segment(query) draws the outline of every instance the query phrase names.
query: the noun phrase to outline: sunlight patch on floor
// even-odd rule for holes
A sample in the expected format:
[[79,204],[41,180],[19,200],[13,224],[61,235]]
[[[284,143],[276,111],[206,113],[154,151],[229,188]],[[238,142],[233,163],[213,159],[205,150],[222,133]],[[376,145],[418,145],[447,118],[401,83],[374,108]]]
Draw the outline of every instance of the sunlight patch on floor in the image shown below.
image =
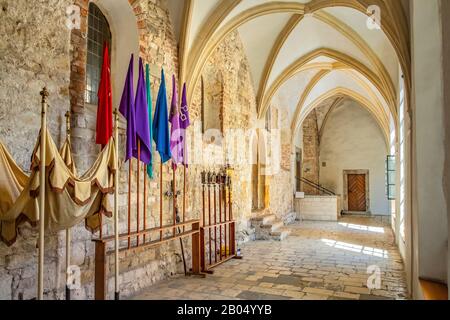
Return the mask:
[[381,258],[388,259],[389,257],[387,250],[380,249],[369,247],[338,241],[331,240],[327,239],[322,239],[322,242],[326,244],[326,245],[337,249],[341,249],[357,253],[361,253],[363,254]]
[[350,229],[365,231],[384,234],[385,232],[384,228],[382,227],[377,227],[361,225],[346,223],[339,223],[339,225]]

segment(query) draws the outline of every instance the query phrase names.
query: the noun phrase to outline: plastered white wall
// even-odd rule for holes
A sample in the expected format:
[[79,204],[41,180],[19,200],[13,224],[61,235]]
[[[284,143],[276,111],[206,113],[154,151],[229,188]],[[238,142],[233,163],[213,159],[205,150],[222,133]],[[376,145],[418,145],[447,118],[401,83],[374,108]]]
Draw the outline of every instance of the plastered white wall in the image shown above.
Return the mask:
[[419,276],[428,279],[447,282],[447,251],[448,241],[447,218],[447,205],[444,192],[443,180],[446,176],[444,170],[445,150],[444,101],[443,81],[442,30],[441,18],[448,18],[441,10],[439,0],[414,0],[412,10],[413,91],[414,108],[413,119],[415,143],[415,175],[414,206],[413,210],[417,216],[417,238],[418,270]]
[[[390,215],[389,204],[385,189],[385,162],[387,154],[387,150],[386,143],[381,130],[376,122],[370,114],[355,102],[351,100],[346,100],[343,105],[335,109],[330,115],[329,119],[326,124],[320,145],[320,184],[334,191],[338,194],[343,195],[343,174],[344,170],[369,170],[370,210],[373,214],[386,215]],[[322,162],[326,162],[326,167],[322,167]]]

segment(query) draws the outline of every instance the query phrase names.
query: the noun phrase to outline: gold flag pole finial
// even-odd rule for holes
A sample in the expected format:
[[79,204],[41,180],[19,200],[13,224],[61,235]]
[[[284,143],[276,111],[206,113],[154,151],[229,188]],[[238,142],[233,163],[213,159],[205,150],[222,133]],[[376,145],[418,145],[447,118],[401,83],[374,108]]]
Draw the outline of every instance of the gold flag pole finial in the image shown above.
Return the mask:
[[40,94],[42,98],[42,103],[46,103],[47,101],[48,96],[49,98],[49,93],[46,87],[44,87],[42,91],[41,90]]
[[70,138],[71,131],[71,127],[70,120],[71,112],[69,111],[67,111],[65,115],[66,121],[66,129],[67,137]]

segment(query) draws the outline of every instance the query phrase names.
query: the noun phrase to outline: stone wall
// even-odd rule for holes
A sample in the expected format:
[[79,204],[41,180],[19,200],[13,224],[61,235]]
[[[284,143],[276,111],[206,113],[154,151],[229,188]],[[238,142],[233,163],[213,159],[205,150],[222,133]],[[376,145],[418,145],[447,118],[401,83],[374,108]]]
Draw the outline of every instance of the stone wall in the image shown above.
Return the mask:
[[[222,100],[222,107],[211,109],[205,109],[207,118],[215,117],[221,120],[221,128],[211,133],[217,136],[214,143],[209,144],[211,132],[206,132],[204,142],[201,135],[202,105],[202,84],[198,83],[190,107],[191,121],[195,123],[190,131],[198,133],[191,140],[192,144],[191,152],[194,163],[190,168],[190,181],[198,181],[201,170],[210,168],[218,170],[228,162],[234,168],[233,185],[233,210],[234,216],[238,223],[237,230],[237,237],[240,242],[248,240],[251,233],[249,220],[251,216],[251,166],[248,161],[251,136],[244,134],[256,126],[256,101],[251,79],[248,62],[241,42],[237,32],[227,36],[212,55],[207,63],[203,72],[203,83],[205,107],[208,101]],[[201,191],[197,183],[189,200],[190,211],[199,214],[201,210]],[[214,97],[208,96],[218,93],[222,97]],[[210,114],[218,110],[222,110],[220,114]],[[218,85],[224,91],[220,94],[221,89],[215,90]]]
[[[69,44],[70,32],[65,25],[65,11],[70,2],[53,0],[39,2],[23,0],[1,1],[0,22],[0,138],[20,166],[25,169],[29,169],[31,153],[34,147],[40,127],[41,99],[38,92],[46,85],[51,95],[49,99],[48,124],[52,135],[58,145],[60,145],[65,133],[65,112],[69,110],[69,90],[70,68]],[[0,243],[0,299],[17,299],[21,292],[25,298],[35,297],[37,255],[36,254],[36,232],[26,225],[21,229],[18,242],[12,248]],[[59,280],[56,272],[59,259],[57,252],[58,238],[48,237],[46,241],[47,250],[45,279],[47,288],[55,288]]]
[[[47,0],[38,3],[27,1],[8,1],[2,3],[1,18],[5,22],[1,24],[0,49],[4,54],[0,54],[0,129],[2,142],[7,146],[18,163],[24,168],[29,168],[30,158],[40,126],[40,91],[45,84],[50,92],[49,127],[58,146],[65,137],[65,113],[72,109],[72,141],[77,167],[82,171],[86,170],[94,161],[99,149],[95,144],[96,110],[94,106],[84,106],[84,87],[86,52],[86,25],[88,0],[76,0],[75,4],[81,7],[81,29],[72,31],[67,28],[66,8],[74,3],[70,1]],[[171,75],[178,72],[177,46],[165,1],[136,0],[130,2],[135,13],[141,41],[141,55],[152,67],[152,93],[155,98],[160,82],[160,68],[164,66],[167,76],[167,86],[171,89]],[[37,253],[35,249],[37,237],[36,231],[27,226],[20,228],[20,235],[16,244],[9,248],[0,243],[0,299],[32,298],[36,296],[36,269]],[[178,245],[169,244],[156,249],[148,250],[143,254],[135,254],[122,257],[121,265],[124,271],[121,275],[123,297],[129,295],[146,286],[181,271],[182,267]],[[74,299],[93,299],[93,287],[94,247],[91,234],[81,225],[73,228],[72,251],[72,263],[81,269],[81,289],[73,291]],[[65,258],[65,234],[50,234],[46,237],[45,278],[45,296],[51,299],[63,298]],[[127,185],[128,167],[123,165],[120,178],[120,221],[126,221]],[[154,201],[159,189],[155,182],[150,182],[150,204],[152,211],[159,212],[159,201]],[[164,173],[164,190],[168,189],[171,175],[167,167]],[[105,234],[112,232],[112,221],[106,221]],[[155,181],[159,180],[159,164],[155,163]],[[123,122],[120,142],[122,150],[124,145]],[[148,227],[154,226],[157,222],[149,218]],[[121,222],[120,228],[123,233],[128,226]],[[133,209],[136,201],[135,189],[133,189]],[[164,201],[164,206],[168,206],[170,201]],[[168,90],[169,102],[172,93]],[[136,223],[133,218],[132,223],[133,229]]]
[[341,204],[341,198],[338,196],[307,196],[302,199],[295,199],[295,206],[298,220],[317,221],[336,221],[340,218]]
[[[319,159],[320,145],[318,132],[318,128],[317,117],[314,109],[307,117],[304,121],[302,129],[303,131],[303,161],[302,166],[303,170],[302,177],[311,181],[319,185]],[[316,195],[319,193],[318,190],[310,186],[305,183],[302,183],[302,191],[308,194],[312,195]]]
[[[136,21],[139,34],[140,57],[151,66],[151,88],[155,103],[161,80],[161,68],[164,68],[166,76],[167,96],[169,103],[172,96],[172,73],[177,79],[178,69],[177,44],[175,39],[174,32],[165,0],[136,0],[129,1],[136,16]],[[158,248],[137,252],[128,253],[121,257],[121,271],[120,279],[122,296],[128,296],[158,281],[182,271],[181,254],[178,242],[166,244]],[[95,129],[96,113],[92,106],[76,106],[72,105],[74,133],[72,141],[78,165],[84,168],[90,165],[98,152],[98,148],[95,144]],[[159,220],[156,216],[159,211],[160,169],[159,157],[155,155],[154,172],[154,180],[149,182],[149,213],[147,217],[147,228],[159,226]],[[122,164],[119,186],[119,206],[120,233],[127,232],[128,202],[128,185],[129,163]],[[92,251],[87,251],[85,264],[86,268],[83,289],[75,293],[80,298],[92,298],[93,291],[92,256]],[[131,229],[136,231],[137,186],[134,174],[131,192]],[[171,199],[163,198],[163,226],[172,223],[172,215]],[[163,192],[169,190],[172,173],[167,164],[163,171]],[[120,150],[125,150],[125,122],[121,117]],[[107,220],[104,232],[110,235],[113,231],[112,220]],[[85,247],[91,250],[90,235],[85,233],[87,237]],[[113,274],[113,259],[110,259],[108,273]],[[113,282],[111,277],[109,283],[109,293],[113,292],[112,286]],[[116,81],[123,81],[126,75],[120,75]],[[136,162],[134,160],[132,170],[136,173]],[[121,163],[123,163],[123,152],[119,152]],[[142,210],[139,225],[143,226]],[[135,75],[137,72],[137,60],[135,60]],[[186,252],[186,259],[190,258],[190,252]],[[141,186],[143,186],[143,177],[141,176]]]
[[[0,128],[1,139],[24,169],[29,167],[31,154],[40,126],[40,91],[45,84],[50,92],[49,128],[58,146],[65,138],[65,113],[71,109],[72,142],[76,163],[80,171],[87,170],[94,160],[100,148],[95,145],[96,107],[84,104],[86,49],[86,25],[88,0],[43,0],[38,2],[3,0],[0,12]],[[221,43],[208,62],[204,71],[206,81],[213,74],[220,74],[222,81],[222,104],[220,118],[225,136],[221,143],[207,144],[201,137],[201,89],[200,84],[191,100],[190,111],[193,124],[189,130],[190,156],[192,160],[187,179],[186,219],[199,218],[202,210],[201,203],[200,172],[205,169],[218,169],[228,162],[234,167],[233,184],[233,212],[237,222],[237,240],[242,242],[253,238],[249,220],[251,216],[251,168],[250,159],[251,130],[261,127],[256,117],[256,101],[248,62],[238,33],[232,33]],[[140,56],[152,66],[152,93],[155,103],[160,81],[160,68],[165,67],[169,102],[171,98],[171,76],[178,73],[177,45],[165,0],[130,0],[129,4],[134,12],[139,36]],[[37,231],[26,225],[21,228],[17,243],[9,248],[0,243],[0,299],[30,299],[36,296]],[[158,281],[183,271],[179,243],[175,242],[153,249],[121,255],[121,295],[126,297]],[[93,299],[94,251],[93,236],[80,224],[72,230],[72,263],[81,268],[81,288],[72,292],[73,299]],[[49,299],[64,299],[65,273],[65,232],[46,235],[45,279],[45,296]],[[284,169],[269,178],[270,208],[280,217],[292,211],[292,198],[288,167],[290,161],[289,142],[281,146],[281,159],[277,160]],[[155,156],[155,179],[149,183],[149,211],[147,227],[158,226],[159,198],[159,157]],[[121,167],[119,191],[120,232],[126,232],[127,226],[128,162]],[[74,3],[81,7],[81,29],[70,31],[66,26],[66,8]],[[164,224],[172,223],[171,199],[163,198]],[[172,175],[168,165],[163,168],[163,192],[168,191]],[[105,218],[104,234],[111,234],[113,230],[112,221]],[[124,150],[124,120],[120,127],[120,149]],[[136,184],[132,185],[132,213],[136,207]],[[112,276],[113,260],[108,260],[108,274]],[[181,186],[182,172],[177,172],[177,184]],[[117,75],[114,81],[122,82],[126,75]],[[109,294],[113,292],[113,280],[109,278]],[[133,213],[131,224],[136,229],[136,220]],[[187,249],[186,256],[189,265],[191,252]],[[190,240],[185,240],[185,249],[190,247]],[[204,81],[205,87],[211,83]]]
[[274,162],[279,161],[279,165],[274,163],[275,170],[269,180],[270,205],[269,206],[270,212],[276,215],[287,224],[293,222],[294,216],[290,214],[294,211],[293,206],[293,190],[294,188],[291,170],[292,160],[292,145],[290,121],[288,110],[286,108],[280,107],[276,108],[272,107],[271,110],[277,110],[276,114],[278,115],[279,120],[275,127],[275,128],[279,133],[279,157],[274,157]]

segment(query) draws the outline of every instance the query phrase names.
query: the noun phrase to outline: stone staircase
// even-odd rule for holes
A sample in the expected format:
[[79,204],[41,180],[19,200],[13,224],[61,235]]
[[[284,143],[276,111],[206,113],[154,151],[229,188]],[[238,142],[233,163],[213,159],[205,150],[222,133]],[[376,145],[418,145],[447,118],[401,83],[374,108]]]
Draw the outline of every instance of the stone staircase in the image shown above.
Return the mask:
[[290,233],[288,229],[284,227],[284,223],[273,214],[266,212],[264,212],[251,219],[251,224],[255,231],[255,240],[269,240],[282,241],[288,237]]

